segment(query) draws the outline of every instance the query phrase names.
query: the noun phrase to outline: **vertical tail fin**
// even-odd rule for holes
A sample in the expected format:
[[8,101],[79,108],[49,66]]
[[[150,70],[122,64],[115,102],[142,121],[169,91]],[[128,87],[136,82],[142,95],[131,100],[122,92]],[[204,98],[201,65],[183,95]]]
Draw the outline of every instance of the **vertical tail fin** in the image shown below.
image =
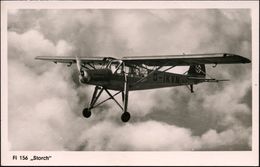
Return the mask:
[[197,77],[205,77],[206,75],[206,73],[205,64],[199,64],[197,65],[190,65],[190,67],[188,71],[188,75],[190,76]]

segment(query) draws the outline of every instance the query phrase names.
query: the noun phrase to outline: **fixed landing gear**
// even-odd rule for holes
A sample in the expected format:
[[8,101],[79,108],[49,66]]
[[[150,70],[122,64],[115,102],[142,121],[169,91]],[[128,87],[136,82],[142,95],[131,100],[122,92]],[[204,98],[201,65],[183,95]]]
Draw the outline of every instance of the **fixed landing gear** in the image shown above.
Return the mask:
[[[129,121],[131,116],[129,112],[127,112],[128,96],[128,89],[126,84],[125,83],[125,87],[124,91],[120,91],[112,95],[110,92],[110,91],[105,88],[100,86],[96,86],[91,100],[88,108],[83,109],[82,113],[85,118],[89,118],[91,115],[91,109],[95,108],[107,101],[110,100],[114,100],[115,103],[120,107],[123,112],[122,116],[121,114],[121,119],[124,123]],[[109,96],[110,97],[97,104],[97,102],[102,93],[102,92],[106,92]],[[121,93],[122,95],[122,97],[123,107],[114,97],[117,95]]]
[[[123,90],[119,90],[118,92],[113,95],[110,92],[106,87],[96,85],[92,98],[89,104],[89,107],[84,109],[82,113],[84,117],[89,118],[91,115],[91,109],[92,109],[111,99],[112,100],[120,107],[123,112],[123,113],[121,116],[122,123],[123,122],[128,122],[130,118],[130,114],[131,113],[127,112],[128,100],[129,84],[128,86],[128,78],[126,73],[124,73],[124,81]],[[105,100],[102,101],[97,104],[96,104],[98,100],[102,93],[102,92],[106,92],[109,96],[110,97]],[[123,105],[122,105],[113,97],[121,93],[122,95],[122,101]]]
[[128,122],[130,118],[130,113],[128,112],[124,112],[121,116],[121,120],[124,122]]
[[88,108],[84,108],[86,109],[83,109],[82,113],[85,118],[89,118],[91,115],[91,110]]

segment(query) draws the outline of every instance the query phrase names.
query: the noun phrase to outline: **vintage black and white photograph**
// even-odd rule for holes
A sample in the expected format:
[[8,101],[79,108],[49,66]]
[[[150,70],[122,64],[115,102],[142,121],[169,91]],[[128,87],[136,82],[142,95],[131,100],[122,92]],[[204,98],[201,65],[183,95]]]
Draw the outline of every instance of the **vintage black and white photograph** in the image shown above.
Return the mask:
[[9,151],[59,151],[84,153],[99,152],[121,152],[125,153],[152,152],[223,152],[249,152],[253,151],[253,85],[252,9],[246,8],[180,8],[83,8],[76,9],[61,8],[12,8],[7,10],[6,32],[7,45],[7,112],[7,147]]

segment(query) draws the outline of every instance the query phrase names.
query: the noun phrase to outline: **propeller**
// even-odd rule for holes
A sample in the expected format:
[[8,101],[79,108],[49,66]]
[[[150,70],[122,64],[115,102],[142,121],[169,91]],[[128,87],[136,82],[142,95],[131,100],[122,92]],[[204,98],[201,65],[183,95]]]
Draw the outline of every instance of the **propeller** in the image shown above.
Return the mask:
[[82,68],[81,64],[81,60],[77,55],[76,57],[76,63],[79,74],[79,80],[81,83],[84,82],[84,78],[83,80],[84,76],[84,70]]
[[81,83],[85,83],[89,81],[90,80],[90,76],[89,75],[86,71],[86,69],[85,71],[82,67],[81,59],[77,56],[76,57],[76,61],[77,67],[79,74],[79,80]]

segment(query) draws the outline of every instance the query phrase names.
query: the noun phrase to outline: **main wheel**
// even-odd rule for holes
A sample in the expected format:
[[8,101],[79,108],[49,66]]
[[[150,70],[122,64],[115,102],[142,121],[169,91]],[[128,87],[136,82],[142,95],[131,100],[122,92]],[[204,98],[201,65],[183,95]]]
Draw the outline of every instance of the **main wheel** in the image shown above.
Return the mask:
[[84,117],[89,118],[91,115],[91,110],[89,108],[85,108],[82,113]]
[[121,120],[124,122],[128,122],[130,118],[130,113],[128,112],[124,112],[121,117]]

